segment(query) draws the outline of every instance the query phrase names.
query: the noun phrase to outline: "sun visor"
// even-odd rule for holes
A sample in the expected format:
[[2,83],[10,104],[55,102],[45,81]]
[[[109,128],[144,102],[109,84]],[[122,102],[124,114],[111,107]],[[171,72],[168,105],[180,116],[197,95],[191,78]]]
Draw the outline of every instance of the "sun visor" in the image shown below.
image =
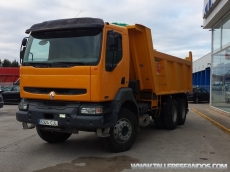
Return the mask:
[[58,20],[46,21],[41,23],[35,24],[29,29],[27,29],[25,33],[29,34],[30,32],[39,31],[56,30],[68,29],[83,28],[103,28],[104,26],[104,22],[102,19],[94,18],[72,18],[68,19],[62,19]]

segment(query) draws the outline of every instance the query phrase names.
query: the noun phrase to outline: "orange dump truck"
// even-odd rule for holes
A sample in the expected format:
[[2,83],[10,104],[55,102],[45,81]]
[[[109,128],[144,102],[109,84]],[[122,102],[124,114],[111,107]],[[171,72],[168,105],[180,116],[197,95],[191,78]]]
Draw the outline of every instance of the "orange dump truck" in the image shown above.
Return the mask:
[[148,126],[151,120],[154,120],[155,126],[159,128],[174,129],[179,125],[183,125],[185,121],[188,110],[188,105],[185,93],[191,91],[192,87],[192,55],[191,53],[184,59],[179,58],[156,51],[153,48],[151,33],[150,29],[142,25],[122,26],[115,25],[96,18],[73,18],[58,20],[48,21],[34,25],[25,32],[31,36],[23,39],[21,47],[20,58],[21,63],[20,70],[20,92],[22,99],[19,105],[19,110],[16,114],[17,120],[23,123],[23,128],[27,129],[36,128],[38,135],[44,140],[50,143],[55,143],[62,142],[68,139],[72,133],[78,133],[78,131],[88,131],[95,132],[107,148],[113,152],[119,152],[128,150],[134,144],[138,131],[139,127],[143,127]]

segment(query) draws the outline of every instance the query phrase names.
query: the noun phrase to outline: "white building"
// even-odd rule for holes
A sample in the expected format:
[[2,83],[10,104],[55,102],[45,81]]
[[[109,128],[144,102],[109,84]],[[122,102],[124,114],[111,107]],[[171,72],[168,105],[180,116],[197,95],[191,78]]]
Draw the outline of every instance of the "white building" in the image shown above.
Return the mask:
[[[210,105],[220,110],[230,113],[230,104],[225,101],[225,95],[230,87],[230,0],[204,0],[203,21],[203,28],[212,31],[212,41],[211,62],[211,95],[213,98]],[[205,67],[205,62],[204,65]],[[200,69],[195,69],[198,70]]]

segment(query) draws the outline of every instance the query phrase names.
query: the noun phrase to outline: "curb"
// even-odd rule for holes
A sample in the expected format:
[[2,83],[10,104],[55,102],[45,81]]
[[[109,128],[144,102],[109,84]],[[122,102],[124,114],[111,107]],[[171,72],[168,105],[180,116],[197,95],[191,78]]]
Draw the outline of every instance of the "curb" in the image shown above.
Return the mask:
[[213,110],[221,114],[222,115],[226,115],[224,116],[230,117],[230,113],[223,110],[218,109],[212,106],[208,107],[212,110]]
[[217,127],[223,131],[230,135],[230,129],[229,129],[225,127],[219,123],[213,120],[207,116],[205,115],[193,108],[191,108],[191,110],[199,115],[210,122]]

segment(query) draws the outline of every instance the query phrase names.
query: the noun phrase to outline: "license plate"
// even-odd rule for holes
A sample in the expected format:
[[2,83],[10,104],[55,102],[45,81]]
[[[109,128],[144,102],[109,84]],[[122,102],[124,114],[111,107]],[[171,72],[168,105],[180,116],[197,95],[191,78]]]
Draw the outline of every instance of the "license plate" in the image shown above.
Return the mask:
[[39,119],[38,122],[40,125],[45,125],[54,126],[58,126],[58,121],[50,120]]

